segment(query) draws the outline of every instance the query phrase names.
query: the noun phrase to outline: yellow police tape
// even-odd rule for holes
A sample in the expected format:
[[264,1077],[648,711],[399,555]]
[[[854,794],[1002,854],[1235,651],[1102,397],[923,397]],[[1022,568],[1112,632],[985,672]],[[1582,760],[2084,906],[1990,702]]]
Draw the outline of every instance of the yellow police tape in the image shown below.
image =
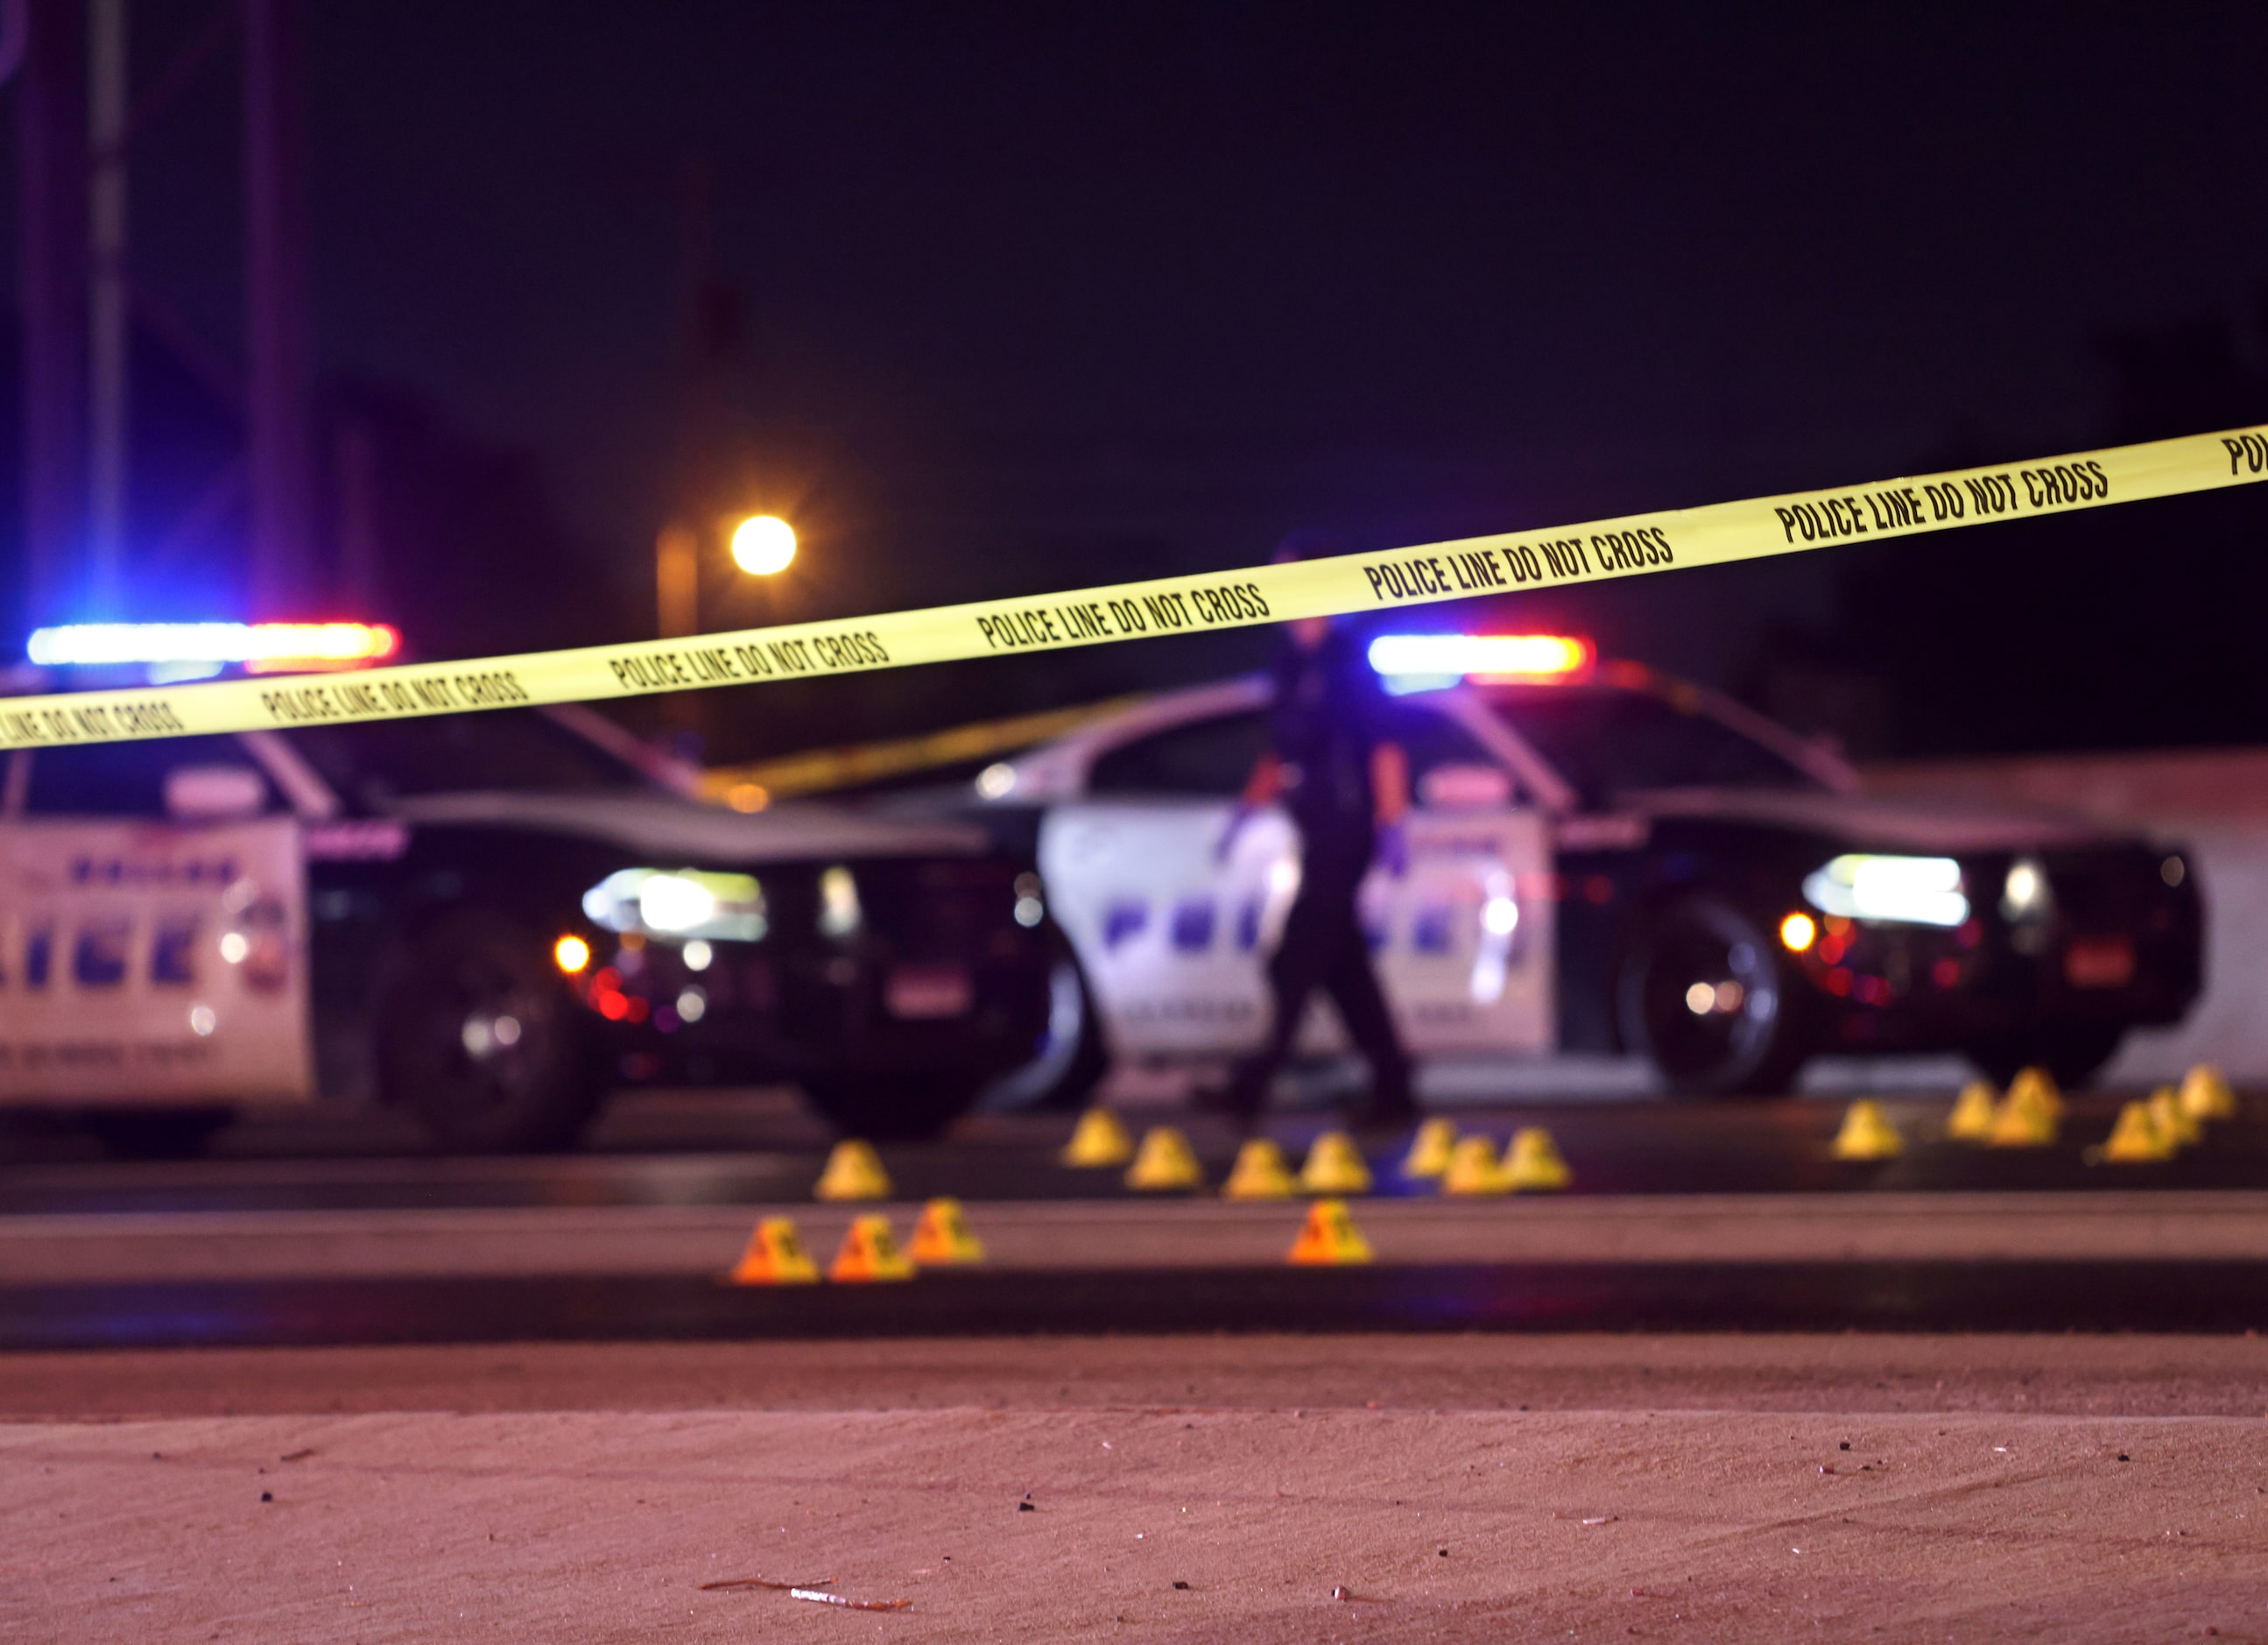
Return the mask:
[[380,719],[813,677],[1357,612],[1700,566],[2233,486],[2268,479],[2268,424],[2049,459],[1338,557],[834,621],[433,665],[389,667],[342,676],[231,680],[194,685],[0,699],[0,748],[81,743]]

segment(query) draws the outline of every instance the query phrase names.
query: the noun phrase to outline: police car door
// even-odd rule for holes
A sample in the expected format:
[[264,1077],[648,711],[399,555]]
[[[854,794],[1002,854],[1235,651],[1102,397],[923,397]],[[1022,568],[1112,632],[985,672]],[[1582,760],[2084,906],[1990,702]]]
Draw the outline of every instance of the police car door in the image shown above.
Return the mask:
[[305,883],[296,822],[277,812],[273,786],[235,737],[195,738],[20,751],[8,756],[5,807],[0,813],[0,1103],[163,1104],[294,1103],[312,1096]]
[[1410,872],[1399,879],[1374,867],[1362,888],[1363,912],[1386,992],[1409,1050],[1420,1055],[1543,1052],[1554,1044],[1554,919],[1546,823],[1486,725],[1469,726],[1457,695],[1410,696],[1388,704],[1383,730],[1409,759],[1415,805],[1409,819]]
[[1287,817],[1271,807],[1247,822],[1225,858],[1220,850],[1243,786],[1265,742],[1263,712],[1249,708],[1212,712],[1132,738],[1100,754],[1087,774],[1083,796],[1052,804],[1042,826],[1039,859],[1051,910],[1079,955],[1114,1051],[1123,1057],[1206,1058],[1236,1054],[1256,1048],[1270,1020],[1264,964],[1297,882],[1297,840]]

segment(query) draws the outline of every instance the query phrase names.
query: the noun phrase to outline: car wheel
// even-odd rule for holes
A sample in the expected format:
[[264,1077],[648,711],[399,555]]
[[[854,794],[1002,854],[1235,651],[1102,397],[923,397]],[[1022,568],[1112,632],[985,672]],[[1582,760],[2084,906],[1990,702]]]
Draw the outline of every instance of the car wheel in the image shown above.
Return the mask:
[[983,1082],[977,1078],[947,1070],[927,1073],[895,1075],[838,1074],[808,1076],[800,1082],[812,1104],[843,1135],[873,1140],[927,1140],[939,1135],[972,1106]]
[[983,1095],[982,1106],[1000,1111],[1069,1111],[1081,1109],[1109,1068],[1109,1057],[1098,1012],[1078,959],[1066,950],[1059,955],[1049,974],[1049,1021],[1037,1055],[1030,1062],[992,1082]]
[[2119,1050],[2125,1030],[2117,1027],[2088,1027],[2048,1031],[2035,1035],[1999,1037],[1969,1047],[1967,1056],[1995,1083],[2005,1086],[2025,1066],[2044,1067],[2060,1088],[2074,1089],[2085,1088]]
[[189,1108],[183,1109],[99,1111],[85,1115],[84,1124],[107,1155],[120,1160],[180,1160],[202,1154],[213,1137],[235,1119],[234,1110],[224,1108]]
[[1624,1044],[1646,1055],[1671,1090],[1682,1095],[1786,1094],[1792,1090],[1808,1050],[1777,948],[1756,923],[1728,903],[1698,896],[1669,906],[1642,930],[1622,970],[1616,989],[1617,1020]]
[[535,1151],[569,1147],[578,1139],[604,1094],[587,1029],[537,936],[502,916],[471,911],[444,918],[414,941],[378,1013],[377,1050],[380,1087],[385,1098],[414,1112],[439,1147],[453,1154]]

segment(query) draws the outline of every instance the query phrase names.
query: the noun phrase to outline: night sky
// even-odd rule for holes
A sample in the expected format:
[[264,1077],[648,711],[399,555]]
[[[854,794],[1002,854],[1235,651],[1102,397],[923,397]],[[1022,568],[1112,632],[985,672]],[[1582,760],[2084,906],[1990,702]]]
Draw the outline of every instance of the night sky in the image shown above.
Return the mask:
[[[1327,526],[1367,548],[1847,481],[2266,417],[2268,8],[1996,8],[1992,15],[1595,6],[1558,19],[1509,9],[324,3],[309,12],[318,338],[330,393],[376,405],[519,488],[501,537],[456,542],[451,505],[402,514],[391,610],[410,632],[544,640],[647,631],[653,528],[696,488],[789,513],[806,529],[806,564],[775,609],[800,617],[1255,561],[1290,527]],[[2228,603],[2268,496],[2122,512],[2088,530],[1969,533],[1892,565],[1815,558],[1582,591],[1495,621],[1580,623],[1606,645],[1771,698],[1789,660],[1889,682],[1889,748],[1959,747],[1917,660],[1958,634],[1971,662],[2052,565],[2071,576],[2034,614],[2077,690],[2111,612],[2194,637],[2188,602]],[[1252,642],[1215,640],[940,673],[815,704],[784,694],[712,733],[726,753],[1072,698],[1137,682],[1196,678],[1250,655]],[[136,175],[137,269],[217,344],[238,345],[233,85],[221,72],[178,105]],[[2010,744],[2257,739],[2257,691],[2200,719],[2186,687],[2122,705],[2098,688],[2090,710],[2043,688],[1983,737]],[[2204,545],[2178,583],[2102,590],[2138,539],[2189,531]],[[151,77],[208,7],[136,0],[137,76]],[[433,567],[496,561],[478,598],[435,596]],[[762,621],[768,608],[719,579],[711,625]],[[705,299],[692,200],[705,187],[711,252]],[[517,567],[531,556],[567,568],[533,588]]]

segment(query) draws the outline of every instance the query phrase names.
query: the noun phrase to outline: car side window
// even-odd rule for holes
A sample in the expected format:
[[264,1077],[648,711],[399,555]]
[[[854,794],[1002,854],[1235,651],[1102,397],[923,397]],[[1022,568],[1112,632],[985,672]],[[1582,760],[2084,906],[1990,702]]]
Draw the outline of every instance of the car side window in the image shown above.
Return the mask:
[[1242,791],[1267,743],[1266,716],[1256,710],[1192,721],[1132,741],[1098,757],[1092,770],[1088,790],[1094,793],[1232,796]]
[[165,788],[167,775],[179,768],[226,766],[254,772],[274,801],[272,788],[234,736],[222,734],[173,738],[150,742],[122,742],[33,749],[23,810],[32,816],[120,817],[158,820],[166,816]]
[[1408,759],[1413,791],[1435,770],[1444,766],[1480,766],[1501,770],[1501,762],[1462,727],[1443,714],[1402,701],[1387,704],[1380,726],[1381,737],[1402,747]]

